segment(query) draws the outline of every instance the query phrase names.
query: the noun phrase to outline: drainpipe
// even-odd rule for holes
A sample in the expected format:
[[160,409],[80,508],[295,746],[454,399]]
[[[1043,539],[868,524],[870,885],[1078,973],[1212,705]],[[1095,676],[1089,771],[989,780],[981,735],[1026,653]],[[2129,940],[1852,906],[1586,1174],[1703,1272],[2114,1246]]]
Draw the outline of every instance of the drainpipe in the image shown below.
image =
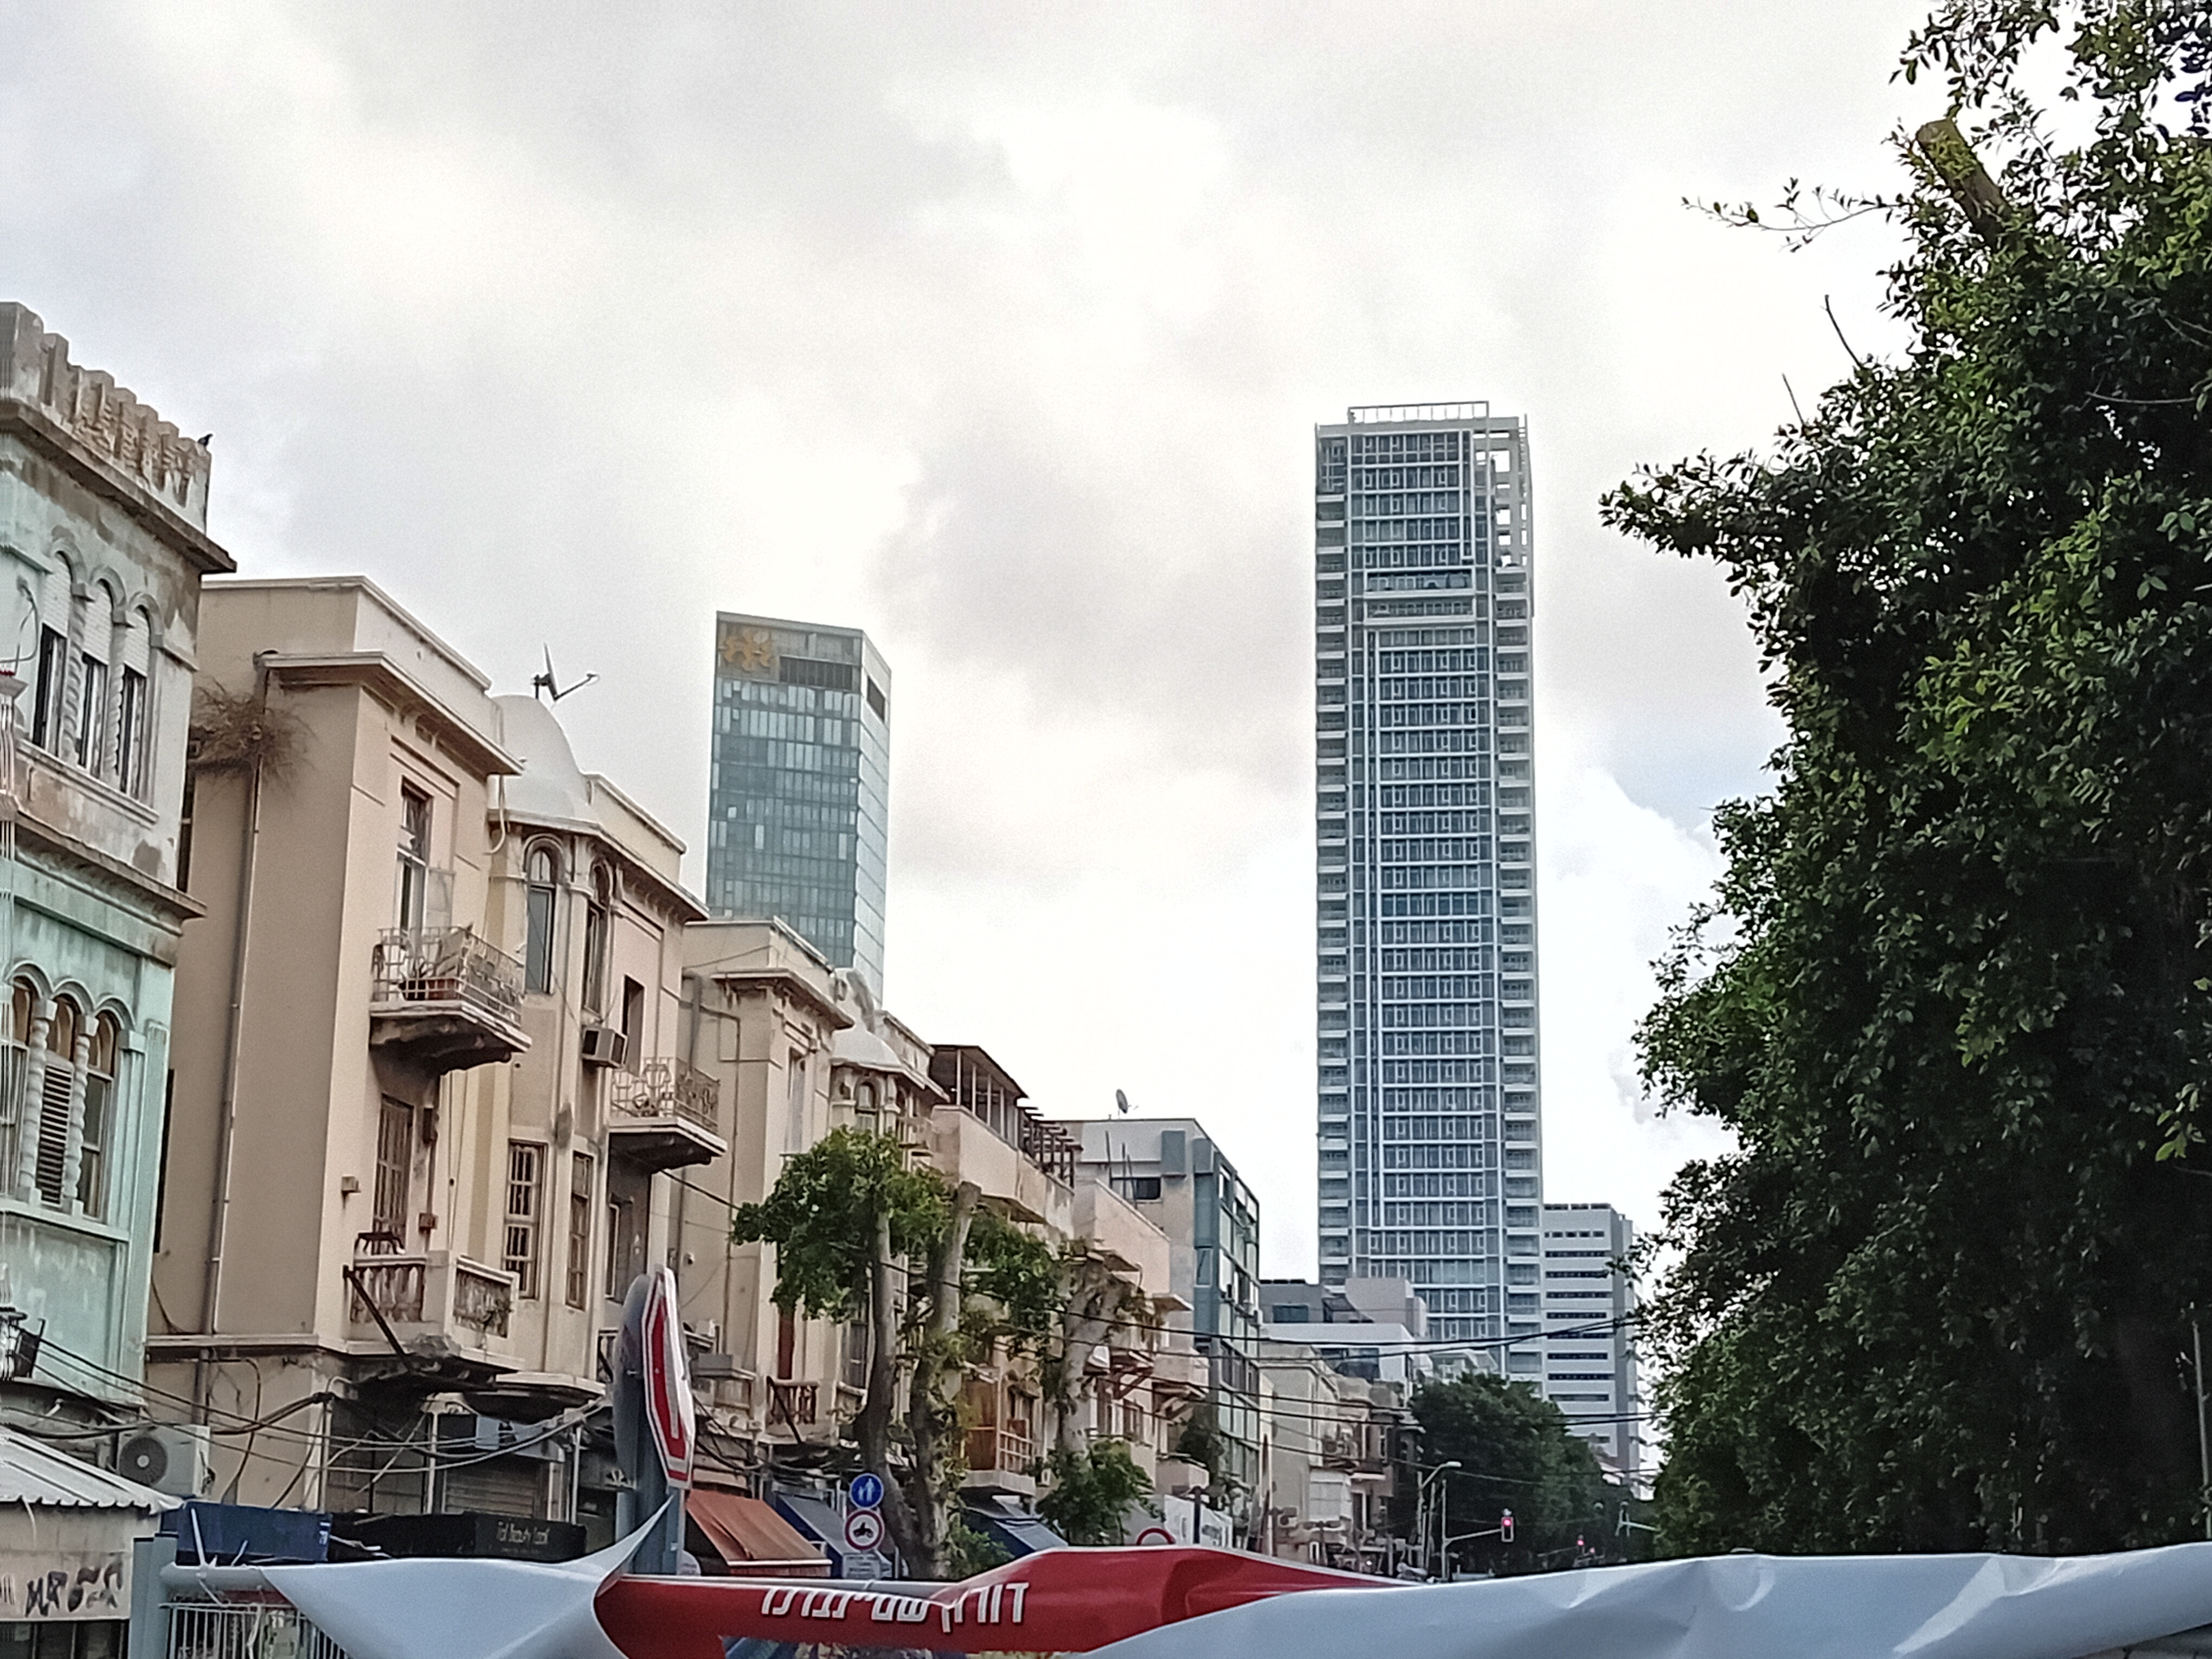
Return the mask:
[[[248,959],[253,886],[260,822],[264,763],[257,756],[248,777],[246,821],[241,838],[222,1090],[201,1322],[204,1334],[212,1336],[219,1328],[219,1304],[230,1205],[238,1084],[241,1061],[243,995]],[[193,1389],[194,1421],[208,1422],[209,1349],[204,1346],[196,1360]],[[265,707],[270,685],[266,653],[255,657],[255,697]]]

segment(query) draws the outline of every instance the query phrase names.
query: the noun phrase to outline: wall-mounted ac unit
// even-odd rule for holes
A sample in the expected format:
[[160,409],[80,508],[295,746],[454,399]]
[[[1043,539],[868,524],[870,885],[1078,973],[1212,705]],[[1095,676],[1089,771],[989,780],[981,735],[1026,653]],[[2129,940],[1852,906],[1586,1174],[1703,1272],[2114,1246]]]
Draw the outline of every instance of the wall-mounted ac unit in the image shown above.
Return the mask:
[[118,1447],[117,1472],[128,1479],[166,1494],[185,1498],[203,1498],[213,1486],[209,1425],[157,1425],[125,1437]]
[[626,1056],[626,1035],[620,1030],[602,1025],[586,1025],[581,1030],[580,1059],[585,1065],[605,1067],[620,1066]]

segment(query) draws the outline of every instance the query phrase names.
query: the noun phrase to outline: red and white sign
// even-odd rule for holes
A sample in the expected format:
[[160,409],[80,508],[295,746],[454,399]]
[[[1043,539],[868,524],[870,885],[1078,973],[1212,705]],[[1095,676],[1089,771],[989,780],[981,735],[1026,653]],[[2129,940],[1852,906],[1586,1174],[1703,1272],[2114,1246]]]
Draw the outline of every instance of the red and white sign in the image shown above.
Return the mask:
[[872,1509],[854,1509],[847,1513],[842,1533],[848,1547],[857,1553],[874,1552],[882,1544],[884,1534],[884,1525],[879,1512]]
[[677,1288],[673,1273],[664,1266],[653,1273],[643,1318],[641,1363],[645,1409],[650,1431],[671,1486],[687,1490],[691,1485],[696,1441],[696,1408],[690,1386],[688,1353],[677,1301]]
[[1137,1546],[1150,1547],[1173,1545],[1177,1541],[1174,1534],[1164,1527],[1155,1525],[1146,1528],[1139,1533],[1134,1541]]

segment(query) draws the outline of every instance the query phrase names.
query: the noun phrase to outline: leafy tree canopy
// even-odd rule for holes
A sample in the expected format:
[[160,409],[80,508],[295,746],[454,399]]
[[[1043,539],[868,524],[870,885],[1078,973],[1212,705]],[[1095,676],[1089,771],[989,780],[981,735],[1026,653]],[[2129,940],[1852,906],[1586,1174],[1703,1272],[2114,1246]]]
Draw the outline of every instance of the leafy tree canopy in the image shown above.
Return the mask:
[[[1911,337],[1900,361],[1863,363],[1765,457],[1695,458],[1608,496],[1607,520],[1666,550],[1717,559],[1748,605],[1788,730],[1771,794],[1719,812],[1726,877],[1662,967],[1662,997],[1640,1033],[1645,1077],[1669,1101],[1729,1125],[1740,1151],[1686,1170],[1668,1194],[1665,1241],[1680,1252],[1649,1312],[1670,1455],[1658,1486],[1664,1542],[1675,1551],[2008,1548],[2068,1553],[2168,1540],[2200,1529],[2195,1425],[2185,1375],[2191,1306],[2212,1298],[2212,1185],[2186,1158],[2204,1136],[2197,1086],[2212,1060],[2212,146],[2206,142],[2212,10],[2178,0],[1946,0],[1906,47],[1906,79],[1940,82],[1990,177],[1962,182],[1960,147],[1899,145],[1913,181],[1885,210],[1907,239],[1887,301]],[[2030,52],[2063,64],[2064,142],[2027,90]]]
[[1055,1448],[1044,1462],[1050,1489],[1038,1504],[1040,1516],[1072,1545],[1110,1546],[1124,1542],[1124,1523],[1133,1507],[1147,1504],[1153,1488],[1150,1477],[1133,1461],[1124,1441],[1097,1440],[1082,1448]]
[[1565,1414],[1531,1388],[1489,1374],[1473,1374],[1416,1389],[1409,1404],[1423,1431],[1422,1462],[1431,1467],[1455,1460],[1462,1468],[1432,1477],[1431,1490],[1444,1486],[1450,1532],[1455,1535],[1498,1525],[1502,1510],[1512,1510],[1516,1535],[1510,1547],[1493,1538],[1454,1547],[1462,1569],[1494,1565],[1509,1571],[1539,1565],[1548,1553],[1573,1552],[1577,1539],[1610,1534],[1613,1518],[1607,1504],[1619,1492],[1607,1485],[1589,1443],[1571,1432]]
[[779,1307],[825,1319],[850,1320],[869,1303],[869,1279],[879,1214],[888,1213],[894,1254],[926,1253],[945,1227],[951,1209],[942,1178],[933,1171],[909,1168],[896,1139],[880,1133],[848,1127],[834,1130],[814,1146],[788,1158],[765,1200],[738,1207],[732,1215],[732,1237],[739,1243],[767,1241],[775,1243],[777,1279],[772,1298]]

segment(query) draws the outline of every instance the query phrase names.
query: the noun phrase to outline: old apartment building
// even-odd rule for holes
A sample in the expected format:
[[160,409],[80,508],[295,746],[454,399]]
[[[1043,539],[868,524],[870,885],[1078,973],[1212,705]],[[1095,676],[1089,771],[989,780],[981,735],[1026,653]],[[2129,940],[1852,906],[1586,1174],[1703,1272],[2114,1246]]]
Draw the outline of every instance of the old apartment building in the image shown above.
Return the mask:
[[212,1489],[246,1502],[389,1512],[471,1509],[565,1521],[612,1516],[605,1471],[585,1468],[584,1417],[602,1396],[599,1344],[635,1271],[665,1249],[663,1172],[720,1154],[713,1087],[675,1052],[684,927],[704,913],[678,881],[681,844],[605,779],[581,774],[551,713],[528,698],[492,697],[485,677],[368,581],[343,579],[234,582],[209,594],[187,884],[208,913],[186,939],[150,1376],[212,1436]]

